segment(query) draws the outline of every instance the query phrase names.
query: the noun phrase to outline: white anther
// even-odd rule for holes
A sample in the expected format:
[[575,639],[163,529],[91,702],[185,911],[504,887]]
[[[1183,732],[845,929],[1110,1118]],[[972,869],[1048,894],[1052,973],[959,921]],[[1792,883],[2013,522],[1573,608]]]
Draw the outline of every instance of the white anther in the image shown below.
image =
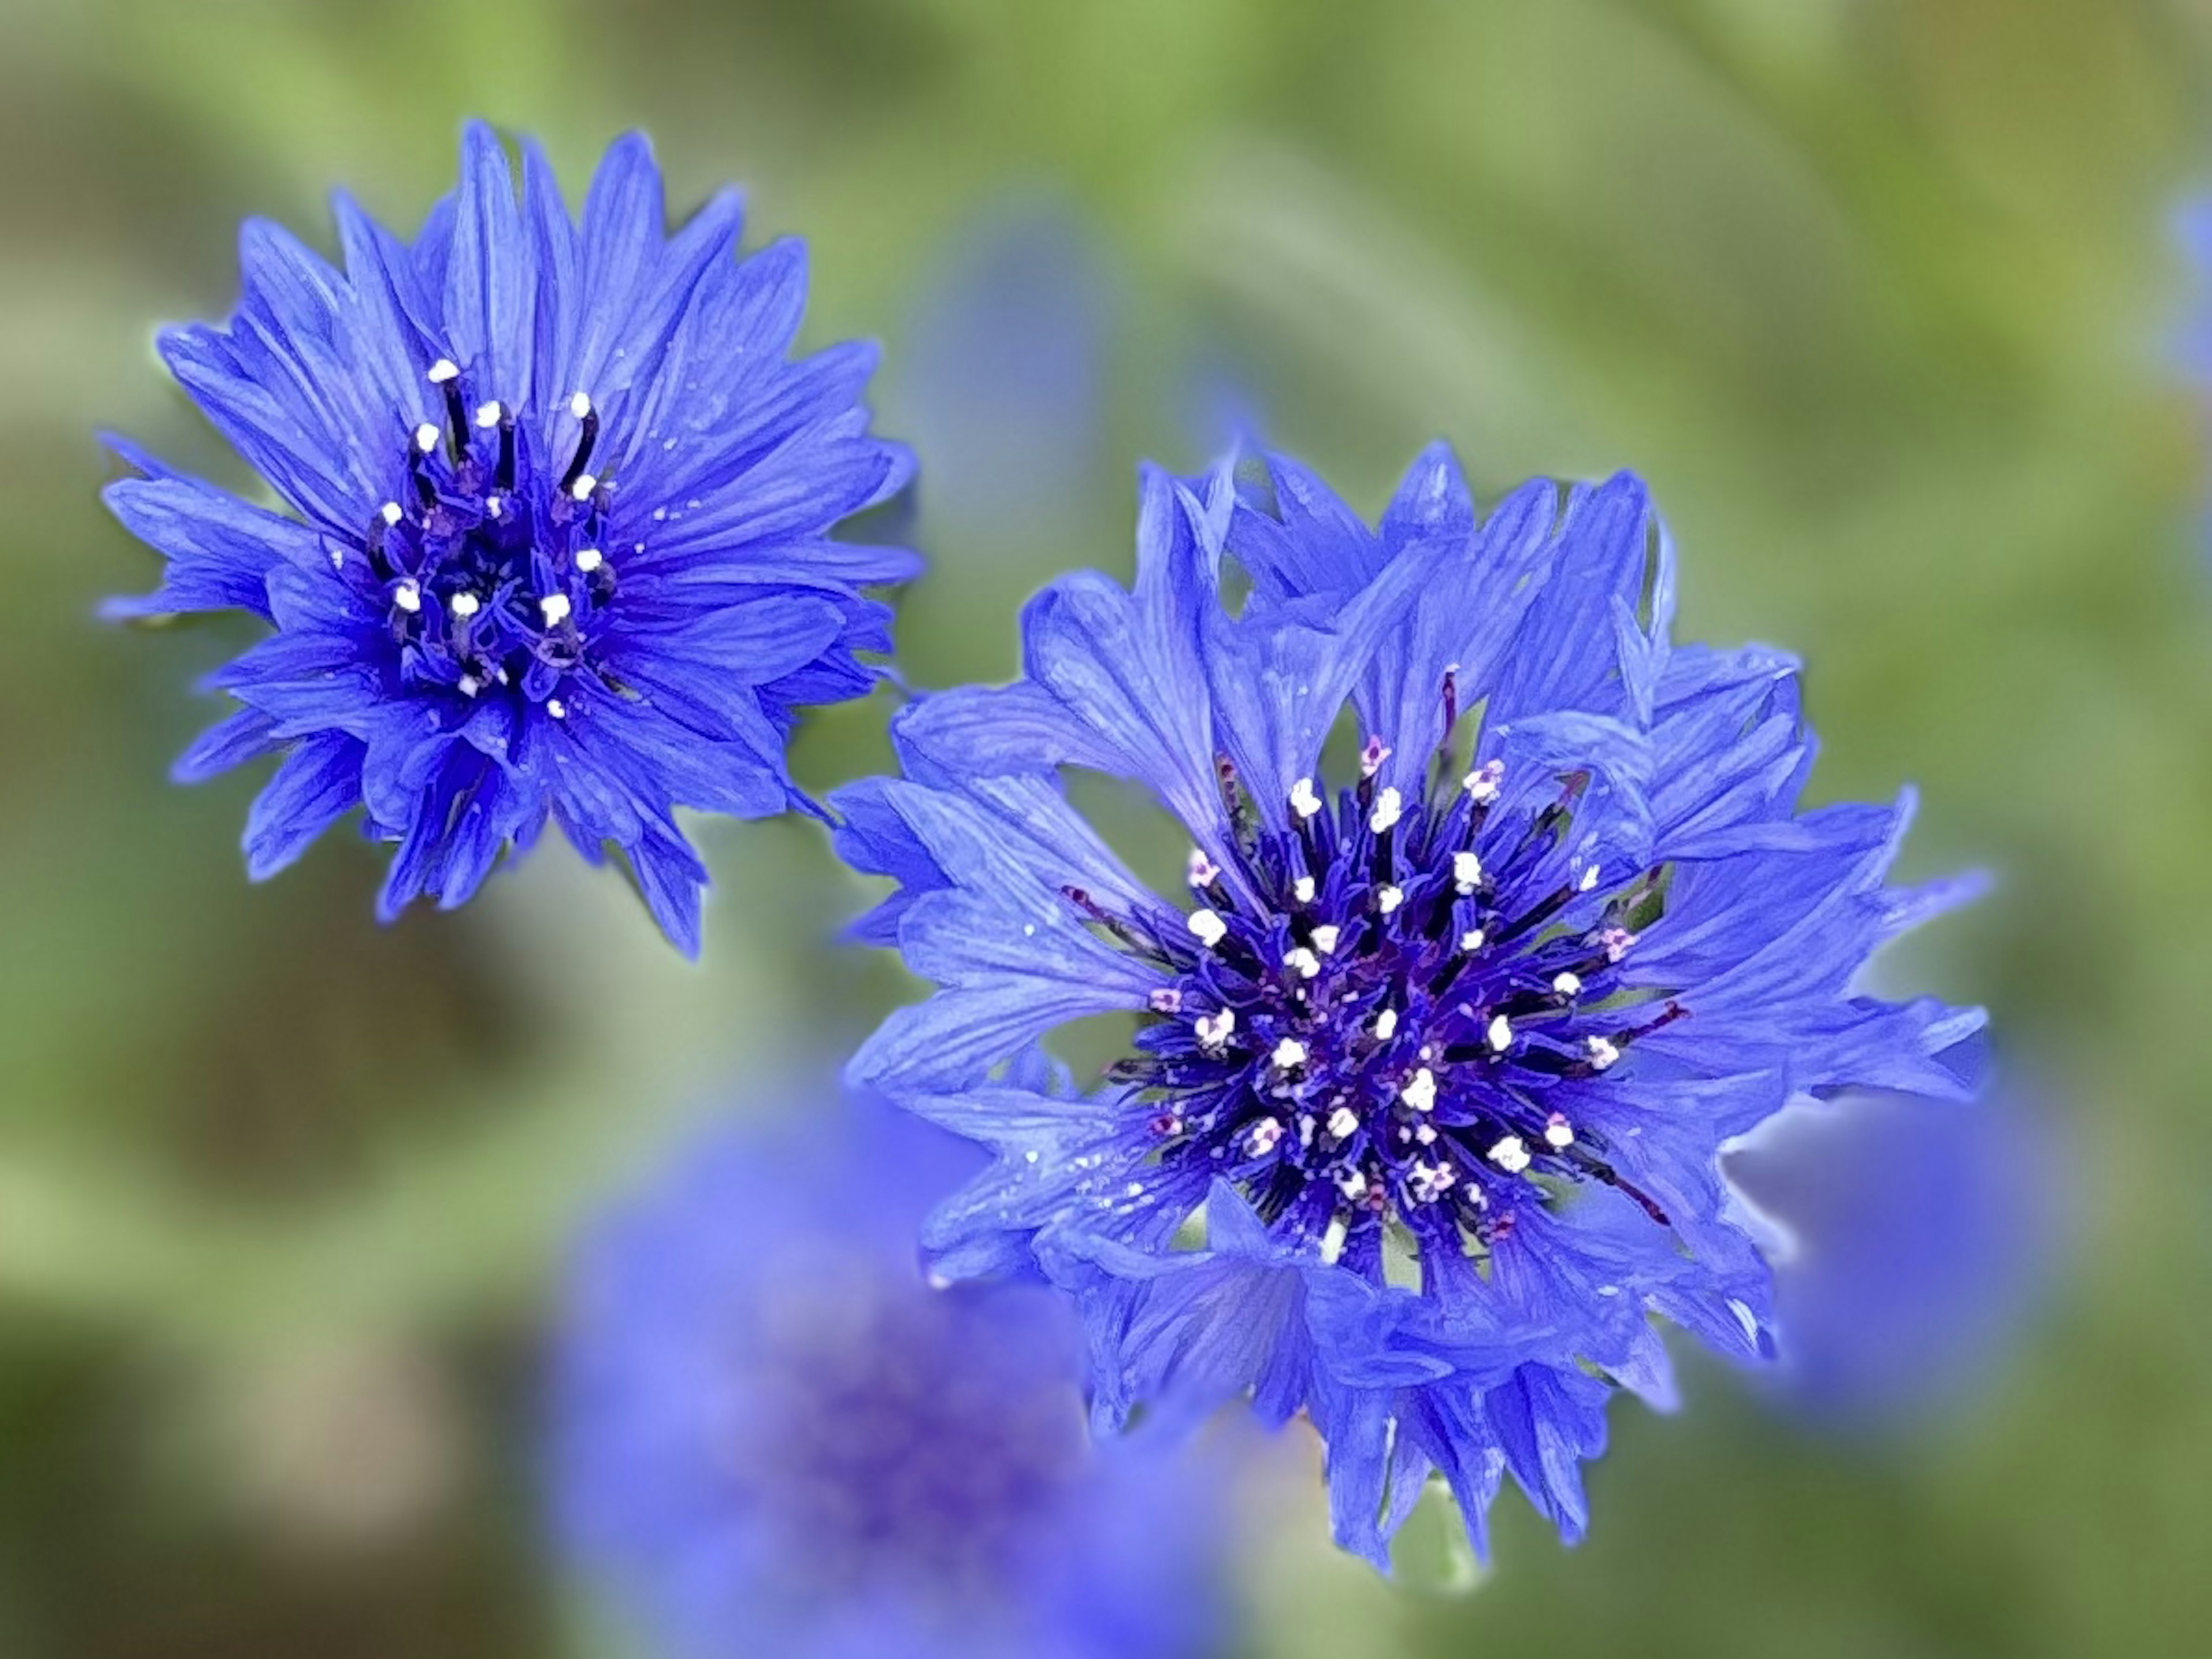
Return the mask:
[[1312,951],[1304,947],[1294,947],[1284,956],[1284,966],[1297,974],[1302,978],[1310,980],[1318,976],[1321,965],[1318,958]]
[[328,557],[334,570],[343,570],[344,561],[344,554],[342,547],[333,546],[329,550]]
[[1356,1201],[1364,1197],[1369,1188],[1365,1176],[1361,1170],[1355,1169],[1346,1171],[1338,1177],[1335,1184],[1346,1199]]
[[1314,948],[1324,955],[1333,953],[1340,938],[1341,928],[1334,924],[1322,924],[1312,929],[1312,939]]
[[1594,1070],[1602,1072],[1609,1068],[1620,1059],[1620,1051],[1615,1044],[1603,1036],[1590,1036],[1586,1039],[1585,1045],[1589,1064]]
[[464,591],[453,595],[448,602],[448,608],[455,617],[466,618],[477,613],[481,607],[481,602],[475,593]]
[[568,619],[571,613],[571,603],[565,594],[556,593],[542,597],[538,603],[545,625],[550,628],[557,626]]
[[1194,1021],[1194,1030],[1202,1048],[1217,1050],[1225,1045],[1235,1027],[1236,1017],[1233,1009],[1224,1008],[1212,1017],[1200,1016]]
[[458,688],[464,696],[472,698],[477,696],[482,688],[482,684],[474,674],[464,673],[458,682]]
[[1580,891],[1588,892],[1593,890],[1600,880],[1600,867],[1593,862],[1584,872],[1577,885]]
[[1559,995],[1570,998],[1578,995],[1583,988],[1583,982],[1579,976],[1571,971],[1563,971],[1555,976],[1552,981],[1552,988]]
[[1532,1160],[1524,1143],[1519,1136],[1508,1133],[1490,1148],[1486,1155],[1490,1160],[1509,1173],[1516,1174],[1527,1170]]
[[1321,810],[1322,803],[1315,792],[1311,777],[1301,777],[1294,785],[1289,795],[1289,805],[1295,814],[1301,819],[1310,818]]
[[1302,1147],[1310,1149],[1313,1144],[1316,1126],[1316,1119],[1310,1114],[1300,1115],[1297,1122],[1298,1137]]
[[495,494],[488,495],[485,499],[486,512],[489,516],[495,518],[501,514],[503,506],[503,498]]
[[572,393],[568,403],[568,410],[574,417],[580,421],[586,417],[592,411],[592,400],[586,393],[580,390]]
[[578,501],[586,501],[597,488],[599,480],[592,475],[586,473],[579,476],[570,488],[571,498]]
[[1618,963],[1637,941],[1638,936],[1616,926],[1602,929],[1599,936],[1599,941],[1609,963]]
[[1433,1144],[1437,1137],[1437,1130],[1430,1124],[1425,1121],[1415,1125],[1412,1132],[1412,1138],[1419,1144],[1425,1146]]
[[1380,792],[1369,817],[1368,824],[1370,833],[1379,836],[1389,830],[1399,822],[1402,815],[1402,798],[1399,790],[1394,787],[1386,786]]
[[1284,1132],[1282,1124],[1273,1116],[1267,1116],[1254,1125],[1247,1135],[1245,1144],[1248,1154],[1254,1158],[1263,1158],[1272,1152],[1281,1139]]
[[482,429],[489,429],[499,426],[504,412],[502,406],[497,400],[492,400],[481,404],[474,412],[474,421],[477,427]]
[[1187,884],[1194,888],[1202,888],[1211,884],[1220,875],[1220,870],[1202,850],[1193,848],[1187,860],[1186,877]]
[[1332,1217],[1321,1241],[1320,1254],[1325,1265],[1334,1265],[1340,1258],[1346,1235],[1346,1225],[1340,1217]]
[[1431,1071],[1425,1066],[1417,1069],[1401,1087],[1400,1097],[1411,1109],[1418,1112],[1426,1113],[1433,1109],[1436,1094],[1436,1080]]
[[1371,734],[1364,745],[1360,758],[1360,766],[1363,777],[1371,778],[1394,751],[1389,746],[1384,744],[1379,736]]
[[1374,1034],[1377,1040],[1387,1042],[1395,1035],[1399,1019],[1398,1012],[1393,1007],[1385,1006],[1377,1015],[1373,1027]]
[[1501,1012],[1492,1018],[1486,1030],[1486,1041],[1494,1052],[1503,1054],[1510,1047],[1514,1036],[1510,1019]]
[[1549,1115],[1543,1135],[1547,1144],[1556,1150],[1564,1150],[1574,1143],[1575,1133],[1568,1120],[1561,1114],[1555,1112]]
[[1462,896],[1472,895],[1483,880],[1483,868],[1478,854],[1471,850],[1463,850],[1454,854],[1453,868],[1455,890]]
[[398,584],[393,593],[393,602],[401,611],[412,614],[420,611],[422,601],[421,591],[416,582],[411,579],[405,579]]
[[589,574],[597,570],[604,563],[604,556],[598,548],[586,548],[578,550],[574,556],[574,566],[580,572]]
[[1310,875],[1297,877],[1293,884],[1293,896],[1295,902],[1302,905],[1310,903],[1316,896],[1316,885],[1314,878]]
[[1192,913],[1187,919],[1187,927],[1206,948],[1217,947],[1228,933],[1227,925],[1220,916],[1209,908],[1201,907]]
[[422,454],[428,455],[436,450],[440,439],[439,428],[434,424],[424,422],[416,428],[413,435],[416,446]]
[[1474,928],[1464,932],[1459,938],[1459,946],[1463,952],[1471,953],[1480,950],[1486,941],[1486,936],[1484,929]]
[[1456,1182],[1456,1172],[1449,1164],[1415,1164],[1409,1176],[1408,1186],[1416,1201],[1425,1203],[1435,1201]]
[[1272,1062],[1279,1069],[1288,1072],[1304,1064],[1308,1057],[1305,1045],[1295,1038],[1285,1037],[1279,1041],[1271,1054]]
[[386,501],[379,510],[379,515],[386,526],[396,526],[401,520],[404,513],[398,501]]
[[1182,994],[1179,988],[1170,987],[1153,989],[1148,995],[1148,1006],[1152,1012],[1166,1015],[1172,1015],[1180,1012],[1182,1005]]
[[1402,902],[1404,896],[1401,890],[1395,885],[1386,884],[1376,890],[1376,897],[1378,908],[1382,915],[1389,915]]
[[457,378],[460,371],[457,364],[450,359],[441,357],[428,370],[427,378],[431,384],[441,385]]
[[1494,759],[1470,771],[1462,780],[1462,787],[1476,804],[1486,804],[1495,799],[1499,793],[1504,769],[1501,763]]
[[547,713],[555,720],[562,720],[566,717],[567,710],[564,703],[560,698],[549,698],[545,705]]
[[1326,1126],[1331,1137],[1340,1141],[1348,1139],[1359,1127],[1358,1115],[1347,1105],[1340,1105],[1332,1111]]

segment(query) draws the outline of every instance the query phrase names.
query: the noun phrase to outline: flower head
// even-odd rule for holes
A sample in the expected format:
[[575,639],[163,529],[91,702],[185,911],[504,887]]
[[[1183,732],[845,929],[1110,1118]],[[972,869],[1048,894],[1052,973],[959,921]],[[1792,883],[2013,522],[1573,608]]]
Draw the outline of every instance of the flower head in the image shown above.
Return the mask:
[[696,952],[704,869],[674,819],[678,806],[757,817],[799,803],[782,752],[798,707],[863,696],[876,674],[856,653],[888,648],[888,611],[860,590],[912,574],[910,553],[832,541],[832,526],[902,486],[905,452],[870,435],[860,398],[875,351],[850,343],[793,362],[786,355],[805,301],[804,252],[789,240],[738,261],[739,200],[726,191],[672,236],[663,229],[661,183],[643,137],[619,140],[599,167],[580,222],[572,219],[542,153],[526,145],[520,195],[497,138],[477,125],[465,131],[460,185],[406,245],[337,197],[343,271],[270,224],[250,222],[241,237],[244,297],[229,325],[168,330],[160,349],[181,385],[281,499],[273,512],[120,447],[137,474],[108,488],[110,509],[169,562],[159,591],[107,606],[119,618],[241,609],[275,629],[211,680],[243,706],[182,757],[177,775],[196,781],[270,750],[284,758],[250,813],[244,844],[252,875],[270,875],[357,805],[371,836],[398,843],[378,907],[386,920],[420,894],[450,908],[471,896],[504,849],[526,850],[552,817],[587,860],[618,848],[670,939]]
[[[1812,752],[1787,659],[1670,644],[1674,567],[1640,483],[1523,487],[1480,521],[1448,451],[1423,455],[1373,531],[1306,471],[1275,458],[1259,480],[1145,481],[1135,591],[1085,574],[1049,587],[1024,614],[1025,677],[921,701],[896,726],[906,775],[842,793],[846,857],[901,885],[860,927],[943,988],[886,1022],[854,1066],[912,1109],[997,1149],[996,1167],[936,1214],[925,1236],[948,1273],[1004,1268],[1038,1251],[1089,1316],[1101,1416],[1248,1391],[1271,1418],[1305,1409],[1327,1438],[1339,1538],[1376,1559],[1431,1472],[1451,1482],[1474,1529],[1505,1471],[1571,1539],[1586,1521],[1577,1463],[1603,1445],[1605,1401],[1616,1386],[1664,1403],[1672,1391],[1655,1313],[1745,1358],[1771,1351],[1771,1276],[1717,1167],[1722,1146],[1798,1096],[1860,1083],[1958,1098],[1978,1012],[1870,997],[1858,978],[1874,949],[1966,890],[1883,884],[1909,806],[1796,809]],[[1146,786],[1194,849],[1174,899],[1140,882],[1057,787],[1061,768],[1104,772]],[[1000,1068],[1063,1022],[1118,1011],[1135,1017],[1128,1053],[1080,1096],[1021,1088]],[[1233,615],[1219,594],[1231,561],[1250,590]]]
[[1203,1651],[1218,1613],[1210,1507],[1191,1486],[1189,1464],[1150,1444],[1089,1448],[1079,1391],[1080,1343],[1067,1310],[1042,1285],[926,1287],[912,1259],[912,1229],[928,1194],[973,1165],[955,1143],[886,1115],[811,1119],[805,1135],[723,1133],[589,1237],[576,1265],[556,1369],[554,1474],[563,1534],[584,1565],[604,1575],[677,1654],[787,1656],[787,1659],[1167,1659]]

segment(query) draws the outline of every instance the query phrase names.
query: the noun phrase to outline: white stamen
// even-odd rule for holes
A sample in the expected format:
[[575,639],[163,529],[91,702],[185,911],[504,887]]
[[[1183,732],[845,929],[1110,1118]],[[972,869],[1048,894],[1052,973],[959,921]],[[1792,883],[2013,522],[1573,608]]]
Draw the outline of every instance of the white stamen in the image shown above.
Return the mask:
[[1336,1184],[1345,1197],[1356,1202],[1365,1195],[1369,1187],[1364,1175],[1360,1170],[1353,1169],[1346,1171],[1337,1178]]
[[1373,1029],[1375,1036],[1380,1041],[1387,1042],[1395,1035],[1399,1017],[1396,1008],[1386,1006],[1377,1014]]
[[1220,916],[1209,908],[1201,907],[1192,913],[1187,919],[1187,927],[1206,948],[1217,947],[1228,933],[1227,925]]
[[1462,933],[1459,941],[1460,949],[1464,952],[1471,953],[1480,950],[1486,941],[1486,935],[1483,929],[1474,928]]
[[441,385],[458,377],[459,371],[458,365],[450,359],[441,357],[428,370],[427,378],[431,384]]
[[597,570],[604,562],[602,552],[598,548],[586,548],[577,550],[574,561],[575,567],[580,572],[589,574]]
[[1388,831],[1399,822],[1402,815],[1402,799],[1400,791],[1394,787],[1386,786],[1380,792],[1369,818],[1370,833],[1379,836]]
[[1577,975],[1571,971],[1563,971],[1555,976],[1552,981],[1552,988],[1556,994],[1564,997],[1571,998],[1580,994],[1583,983]]
[[485,501],[486,509],[488,515],[495,518],[501,515],[504,504],[502,496],[495,494],[487,496]]
[[1320,962],[1313,951],[1304,947],[1294,947],[1285,954],[1283,965],[1303,978],[1310,980],[1316,977],[1320,971]]
[[1289,805],[1295,814],[1301,819],[1310,818],[1321,810],[1322,803],[1315,792],[1311,777],[1301,777],[1294,785],[1289,795]]
[[1576,1133],[1568,1121],[1562,1114],[1555,1112],[1549,1115],[1544,1134],[1545,1142],[1556,1150],[1564,1150],[1573,1144]]
[[549,698],[545,705],[547,712],[553,719],[559,720],[565,719],[567,713],[566,706],[560,698]]
[[387,526],[395,526],[400,522],[403,516],[402,509],[397,501],[386,501],[379,510],[380,516]]
[[1341,928],[1334,924],[1324,924],[1315,927],[1312,933],[1313,946],[1322,954],[1333,953],[1340,938]]
[[1638,936],[1617,927],[1603,929],[1599,935],[1599,941],[1609,963],[1618,963],[1628,951],[1637,941]]
[[1487,1028],[1486,1037],[1489,1045],[1494,1052],[1503,1054],[1511,1046],[1514,1035],[1509,1018],[1504,1013],[1493,1017]]
[[1182,993],[1178,988],[1161,988],[1153,989],[1148,995],[1148,1006],[1152,1012],[1166,1015],[1172,1015],[1180,1012],[1182,1005]]
[[1371,734],[1362,749],[1360,766],[1363,777],[1371,778],[1394,751],[1377,734]]
[[570,488],[571,499],[580,501],[586,501],[597,488],[599,480],[592,475],[586,473],[579,476]]
[[1587,1037],[1585,1044],[1590,1065],[1595,1071],[1603,1072],[1616,1063],[1620,1057],[1620,1051],[1615,1044],[1603,1036],[1593,1036]]
[[538,603],[545,624],[548,628],[557,626],[568,619],[571,613],[571,603],[566,595],[556,593],[542,597]]
[[1278,1042],[1271,1055],[1272,1063],[1279,1070],[1289,1071],[1304,1065],[1307,1058],[1307,1050],[1304,1044],[1294,1038],[1285,1037]]
[[1340,1257],[1346,1236],[1346,1227],[1343,1218],[1333,1216],[1320,1243],[1320,1254],[1325,1265],[1334,1265]]
[[458,683],[458,688],[464,696],[472,698],[477,696],[482,688],[481,683],[473,674],[463,673]]
[[1194,1030],[1202,1048],[1217,1050],[1225,1045],[1235,1026],[1236,1018],[1233,1009],[1224,1008],[1212,1017],[1200,1016],[1194,1022]]
[[1340,1105],[1331,1113],[1326,1126],[1331,1137],[1340,1141],[1348,1139],[1359,1127],[1359,1116],[1348,1106]]
[[1436,1094],[1436,1081],[1431,1071],[1425,1066],[1417,1069],[1400,1090],[1401,1098],[1414,1111],[1426,1113],[1433,1109]]
[[1254,1125],[1247,1135],[1245,1145],[1249,1155],[1254,1158],[1264,1158],[1273,1152],[1282,1138],[1284,1127],[1277,1119],[1268,1115]]
[[592,406],[592,401],[586,393],[580,390],[573,393],[568,400],[568,410],[574,417],[580,421],[591,413]]
[[1456,1172],[1449,1164],[1416,1164],[1411,1171],[1408,1186],[1417,1202],[1432,1202],[1455,1184]]
[[1527,1170],[1532,1160],[1524,1143],[1518,1135],[1508,1134],[1492,1146],[1486,1156],[1508,1173],[1516,1174]]
[[499,425],[504,413],[502,406],[497,400],[492,400],[481,404],[474,412],[475,425],[481,429],[490,429]]
[[1310,903],[1316,896],[1316,885],[1314,878],[1310,875],[1297,877],[1293,884],[1293,895],[1295,902],[1302,905]]
[[1387,884],[1377,890],[1376,896],[1378,908],[1382,915],[1389,915],[1402,902],[1404,896],[1401,890],[1395,885]]
[[1186,882],[1194,888],[1202,888],[1211,884],[1220,874],[1219,869],[1201,849],[1193,848],[1188,858],[1186,868]]
[[342,547],[333,546],[329,550],[329,559],[334,570],[342,570],[344,563],[344,554]]
[[1483,880],[1483,869],[1478,854],[1472,850],[1463,850],[1454,854],[1453,866],[1455,890],[1462,896],[1472,895]]
[[1595,862],[1586,869],[1578,884],[1578,890],[1584,892],[1591,891],[1600,881],[1600,868]]
[[424,422],[415,429],[414,437],[416,444],[422,453],[428,455],[436,449],[440,437],[439,428],[434,424]]
[[1428,1122],[1422,1122],[1414,1126],[1411,1137],[1423,1146],[1432,1145],[1437,1138],[1436,1129]]
[[481,607],[481,602],[475,593],[465,591],[453,594],[448,602],[449,611],[457,617],[466,618],[477,613]]
[[393,593],[393,603],[402,611],[410,614],[419,612],[421,606],[421,589],[413,579],[405,579],[399,583]]
[[1499,793],[1504,773],[1503,763],[1494,759],[1465,775],[1462,786],[1476,804],[1486,804],[1495,799]]

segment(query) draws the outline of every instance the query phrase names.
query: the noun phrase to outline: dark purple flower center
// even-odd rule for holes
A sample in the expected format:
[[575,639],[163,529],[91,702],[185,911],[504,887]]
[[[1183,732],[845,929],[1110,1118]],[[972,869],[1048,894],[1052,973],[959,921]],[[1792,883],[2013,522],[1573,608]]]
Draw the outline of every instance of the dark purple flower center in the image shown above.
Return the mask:
[[557,472],[534,449],[513,407],[495,399],[471,407],[459,369],[442,359],[428,374],[446,401],[445,428],[425,422],[409,435],[404,459],[406,488],[373,516],[356,560],[349,550],[332,554],[335,568],[386,615],[403,684],[472,702],[492,696],[516,697],[557,719],[568,716],[563,682],[580,673],[618,693],[626,689],[592,655],[617,592],[615,565],[605,542],[611,487],[588,471],[599,434],[599,414],[582,392],[566,405],[575,428],[566,463]]
[[1480,1250],[1511,1224],[1516,1204],[1544,1199],[1559,1181],[1620,1186],[1662,1223],[1658,1207],[1613,1170],[1604,1136],[1549,1103],[1560,1082],[1607,1073],[1638,1039],[1682,1016],[1678,1002],[1623,985],[1618,965],[1664,908],[1665,869],[1625,872],[1621,880],[1565,855],[1588,775],[1562,775],[1556,799],[1534,811],[1499,817],[1503,769],[1493,762],[1410,803],[1373,781],[1385,750],[1370,739],[1359,784],[1328,804],[1305,779],[1291,793],[1286,831],[1263,828],[1224,761],[1222,787],[1236,836],[1232,869],[1194,853],[1188,876],[1198,903],[1179,938],[1101,915],[1084,894],[1070,894],[1100,926],[1176,973],[1135,1038],[1139,1054],[1111,1069],[1141,1103],[1161,1165],[1228,1176],[1281,1237],[1314,1241],[1325,1257],[1378,1273],[1393,1223],[1411,1254],[1445,1246]]
[[1002,1601],[1025,1552],[1035,1551],[1084,1468],[1085,1431],[1074,1379],[1048,1338],[988,1299],[1005,1291],[846,1284],[814,1287],[804,1306],[794,1304],[750,1357],[763,1390],[750,1404],[736,1466],[792,1552],[791,1573],[830,1593],[894,1585],[904,1594],[965,1601]]

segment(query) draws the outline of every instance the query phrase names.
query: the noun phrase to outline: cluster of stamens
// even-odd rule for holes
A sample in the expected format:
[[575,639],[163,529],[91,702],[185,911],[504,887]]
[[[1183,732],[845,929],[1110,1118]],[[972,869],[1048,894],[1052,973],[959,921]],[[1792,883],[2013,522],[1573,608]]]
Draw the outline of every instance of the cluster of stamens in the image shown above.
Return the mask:
[[409,435],[404,462],[407,488],[374,514],[359,548],[333,547],[332,569],[386,616],[404,684],[449,693],[468,702],[504,692],[562,720],[580,702],[568,679],[578,673],[617,694],[627,690],[591,653],[616,592],[615,565],[603,549],[613,486],[588,471],[599,434],[599,413],[586,393],[576,392],[565,405],[576,430],[567,466],[554,478],[537,455],[512,406],[495,399],[471,406],[458,365],[441,358],[427,373],[445,403],[446,423],[422,422]]
[[1235,847],[1191,854],[1187,875],[1195,904],[1181,924],[1108,915],[1083,892],[1068,893],[1098,929],[1170,971],[1135,1041],[1139,1053],[1109,1071],[1146,1114],[1150,1159],[1231,1178],[1280,1237],[1310,1241],[1325,1258],[1379,1272],[1389,1236],[1413,1256],[1447,1246],[1478,1255],[1512,1227],[1516,1205],[1553,1197],[1561,1182],[1600,1182],[1625,1192],[1663,1225],[1661,1208],[1613,1168],[1606,1136],[1547,1104],[1560,1083],[1610,1073],[1638,1040],[1684,1016],[1679,1002],[1623,983],[1620,965],[1663,908],[1667,872],[1638,869],[1613,882],[1577,854],[1572,826],[1589,775],[1565,774],[1504,812],[1505,773],[1494,759],[1456,779],[1443,767],[1420,800],[1376,781],[1389,750],[1371,738],[1361,758],[1361,781],[1329,804],[1309,778],[1290,790],[1283,830],[1264,826],[1226,760],[1218,768]]

